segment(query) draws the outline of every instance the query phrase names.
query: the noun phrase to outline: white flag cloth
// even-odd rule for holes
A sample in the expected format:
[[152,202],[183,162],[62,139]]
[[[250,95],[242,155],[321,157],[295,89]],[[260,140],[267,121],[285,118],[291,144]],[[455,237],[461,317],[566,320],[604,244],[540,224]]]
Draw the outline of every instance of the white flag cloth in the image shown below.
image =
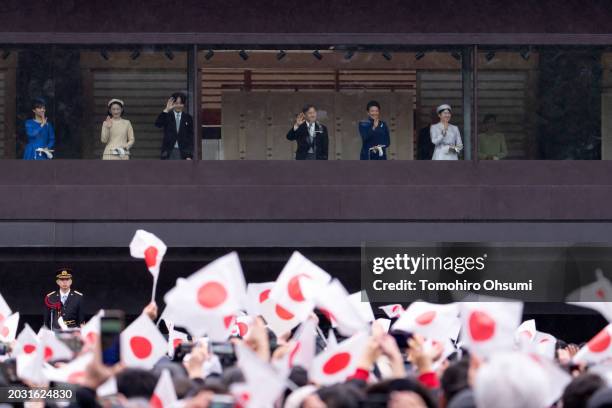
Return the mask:
[[178,400],[172,379],[170,373],[167,369],[164,369],[161,374],[150,400],[150,406],[153,408],[171,408]]
[[584,346],[573,356],[573,361],[577,363],[583,362],[590,363],[598,363],[611,358],[612,356],[612,324],[608,324]]
[[556,345],[557,339],[550,334],[538,331],[536,334],[535,339],[533,343],[535,346],[535,353],[541,356],[549,359],[554,360],[556,356]]
[[236,253],[232,252],[214,261],[185,279],[177,280],[177,285],[164,296],[166,307],[163,314],[165,319],[171,320],[177,326],[184,327],[194,336],[199,337],[206,334],[214,341],[225,341],[231,332],[231,327],[236,315],[244,306],[246,295],[246,286],[240,262]]
[[62,382],[74,384],[80,384],[86,375],[87,366],[93,361],[93,353],[89,352],[81,355],[69,363],[56,368],[49,365],[45,366],[44,373],[48,380],[56,382]]
[[260,306],[261,316],[265,319],[267,327],[274,332],[276,336],[281,336],[289,332],[300,324],[300,320],[297,316],[270,299],[266,299]]
[[312,311],[314,307],[313,298],[318,289],[324,286],[329,282],[331,278],[329,274],[306,258],[299,252],[295,251],[279,275],[270,293],[270,299],[294,315],[301,322],[305,320]]
[[391,319],[400,317],[400,316],[404,311],[404,310],[401,304],[389,304],[391,305],[380,306],[379,309],[383,310],[387,316],[387,317]]
[[462,322],[462,341],[466,347],[472,352],[480,356],[485,357],[495,352],[506,350],[512,350],[514,346],[514,334],[521,321],[523,305],[522,302],[493,301],[486,301],[484,302],[464,302],[460,303],[461,316]]
[[312,364],[315,357],[316,347],[316,342],[317,330],[316,332],[317,322],[313,319],[308,319],[300,325],[293,338],[294,345],[290,352],[288,361],[289,367],[300,366],[308,370]]
[[72,359],[74,353],[72,351],[69,347],[58,339],[53,331],[42,327],[39,332],[38,335],[41,347],[43,347],[44,361],[59,360],[68,360]]
[[103,316],[103,312],[104,311],[100,310],[85,324],[81,328],[81,338],[83,342],[84,347],[88,349],[93,349],[93,348],[100,337],[101,329],[101,317]]
[[391,325],[391,320],[389,319],[383,318],[379,318],[375,320],[380,326],[381,326],[385,333],[388,333]]
[[8,316],[3,322],[0,326],[0,342],[10,343],[14,341],[16,337],[18,325],[20,317],[19,311]]
[[132,257],[145,260],[146,266],[153,276],[156,281],[159,274],[160,265],[167,250],[166,245],[158,237],[151,233],[143,230],[137,230],[130,244],[130,252]]
[[333,279],[329,284],[324,287],[319,289],[315,297],[316,306],[331,320],[332,326],[337,328],[340,333],[345,336],[350,336],[360,331],[368,330],[368,322],[364,313],[365,307],[362,308],[353,301],[344,287],[337,279]]
[[6,301],[4,299],[0,293],[0,330],[2,329],[5,319],[7,319],[12,313],[12,312]]
[[309,371],[309,378],[317,384],[327,385],[345,381],[350,376],[354,374],[360,359],[367,345],[369,338],[367,333],[362,332],[355,335],[332,347],[328,345],[327,349],[316,356]]
[[266,282],[262,283],[249,283],[247,286],[247,293],[246,310],[248,315],[255,316],[262,315],[262,308],[261,306],[269,297],[271,290],[275,283],[273,282]]
[[592,309],[597,311],[605,317],[608,322],[612,322],[612,283],[605,277],[599,268],[596,272],[596,280],[592,283],[579,288],[567,296],[566,301],[569,304]]
[[167,341],[147,315],[142,314],[120,334],[121,357],[122,361],[127,367],[135,367],[147,369],[151,369],[158,360],[167,353]]
[[417,301],[410,304],[397,321],[393,324],[392,329],[421,335],[427,338],[442,341],[451,338],[456,338],[460,325],[460,321],[457,316],[459,310],[457,304],[435,304],[421,301]]
[[537,331],[534,318],[523,322],[521,324],[517,329],[515,333],[515,342],[519,344],[526,343],[532,343],[535,339]]
[[362,317],[362,319],[369,323],[374,321],[375,317],[370,303],[367,297],[367,293],[365,291],[361,291],[351,294],[349,297],[349,301],[352,302],[356,309],[358,310]]
[[243,387],[242,393],[247,399],[245,406],[251,408],[270,407],[274,406],[274,402],[281,396],[285,388],[286,377],[276,372],[271,365],[263,361],[250,349],[244,345],[238,344],[236,347],[236,353],[238,360],[237,365],[241,370],[245,378],[247,387]]
[[37,351],[39,345],[39,341],[35,333],[27,323],[17,337],[16,342],[14,349],[14,355],[27,354],[31,354]]

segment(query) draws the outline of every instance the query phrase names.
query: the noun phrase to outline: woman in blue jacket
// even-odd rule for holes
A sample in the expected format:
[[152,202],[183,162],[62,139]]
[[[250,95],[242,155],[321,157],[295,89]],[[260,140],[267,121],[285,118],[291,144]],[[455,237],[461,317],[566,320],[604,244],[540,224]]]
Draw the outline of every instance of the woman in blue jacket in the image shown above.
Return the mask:
[[46,160],[52,158],[51,151],[55,144],[55,136],[53,127],[48,121],[46,115],[46,105],[44,99],[36,98],[32,105],[32,110],[34,114],[34,118],[30,119],[25,122],[25,128],[28,140],[23,157],[24,160]]
[[390,137],[389,130],[385,122],[380,119],[380,104],[376,101],[370,101],[367,105],[368,120],[359,121],[359,132],[362,139],[362,147],[360,155],[360,160],[387,160],[386,150],[390,145]]

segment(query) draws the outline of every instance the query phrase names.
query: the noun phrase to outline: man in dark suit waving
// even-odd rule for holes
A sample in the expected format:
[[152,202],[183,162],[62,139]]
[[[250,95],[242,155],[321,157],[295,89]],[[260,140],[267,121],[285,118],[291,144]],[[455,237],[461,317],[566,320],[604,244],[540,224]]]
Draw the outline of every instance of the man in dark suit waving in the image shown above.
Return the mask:
[[165,109],[160,113],[155,122],[155,126],[164,130],[164,135],[162,144],[161,157],[162,160],[191,160],[193,156],[193,145],[194,137],[193,118],[184,110],[187,100],[187,96],[183,93],[178,92],[173,94],[167,102]]
[[56,278],[56,282],[59,288],[56,290],[47,294],[44,299],[45,307],[45,318],[44,325],[54,330],[58,330],[64,327],[71,328],[77,328],[84,322],[83,305],[83,294],[71,288],[72,282],[72,271],[68,268],[62,268],[57,271]]
[[317,108],[313,105],[306,105],[300,114],[296,115],[296,120],[293,126],[289,131],[287,135],[288,140],[297,142],[297,148],[295,156],[296,160],[328,160],[328,132],[326,127],[317,121]]

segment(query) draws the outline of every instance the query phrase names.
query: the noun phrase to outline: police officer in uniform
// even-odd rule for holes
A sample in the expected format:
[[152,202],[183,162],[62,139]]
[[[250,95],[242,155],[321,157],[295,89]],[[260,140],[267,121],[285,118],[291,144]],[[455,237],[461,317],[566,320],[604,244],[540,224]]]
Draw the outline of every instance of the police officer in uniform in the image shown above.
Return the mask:
[[62,318],[64,324],[69,328],[78,328],[84,322],[83,309],[83,297],[82,293],[71,289],[72,281],[72,270],[68,268],[62,268],[57,271],[56,280],[59,289],[51,292],[46,295],[44,300],[45,306],[45,326],[55,330],[62,329],[57,319]]

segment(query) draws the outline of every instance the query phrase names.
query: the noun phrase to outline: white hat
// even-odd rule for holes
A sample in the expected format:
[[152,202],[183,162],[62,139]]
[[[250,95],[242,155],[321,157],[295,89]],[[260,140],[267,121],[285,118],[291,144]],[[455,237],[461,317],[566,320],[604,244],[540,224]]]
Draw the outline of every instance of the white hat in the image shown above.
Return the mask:
[[124,102],[122,100],[113,98],[113,99],[110,100],[107,105],[109,107],[114,103],[119,103],[122,107],[124,106]]
[[450,105],[446,104],[440,104],[436,109],[436,111],[438,114],[445,110],[449,110],[449,112],[452,112],[452,109]]

